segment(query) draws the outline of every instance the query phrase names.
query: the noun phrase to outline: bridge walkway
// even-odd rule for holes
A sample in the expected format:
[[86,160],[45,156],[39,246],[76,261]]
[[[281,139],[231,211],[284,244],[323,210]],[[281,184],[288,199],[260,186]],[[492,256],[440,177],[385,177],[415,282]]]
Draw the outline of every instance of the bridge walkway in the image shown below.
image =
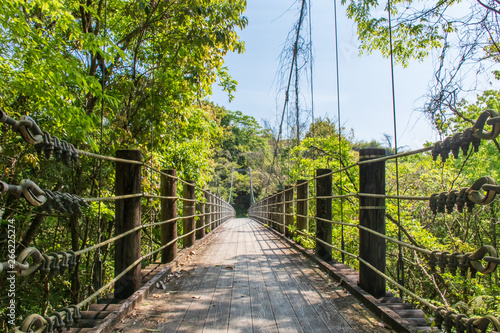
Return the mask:
[[377,317],[302,254],[294,249],[277,235],[251,219],[232,219],[214,231],[212,240],[188,256],[181,268],[169,276],[165,282],[165,288],[157,289],[114,329],[127,333],[150,332],[356,332],[393,332]]

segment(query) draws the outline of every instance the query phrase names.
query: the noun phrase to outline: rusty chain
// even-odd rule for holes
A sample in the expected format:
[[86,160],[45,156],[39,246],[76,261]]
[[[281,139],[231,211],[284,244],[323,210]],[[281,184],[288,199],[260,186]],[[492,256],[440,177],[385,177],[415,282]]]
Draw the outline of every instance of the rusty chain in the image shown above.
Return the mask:
[[431,195],[429,203],[429,207],[434,214],[441,213],[451,213],[456,205],[456,207],[458,212],[462,213],[464,208],[467,207],[469,214],[476,204],[481,205],[488,205],[494,200],[496,195],[500,192],[500,185],[496,185],[496,181],[490,176],[485,176],[478,179],[470,188],[463,188],[460,190],[452,190],[449,192],[436,193]]
[[6,262],[0,263],[0,272],[8,270],[15,271],[18,276],[27,276],[34,273],[39,270],[42,278],[48,277],[53,278],[57,272],[63,273],[68,269],[72,270],[78,263],[78,257],[74,251],[62,251],[43,254],[37,249],[33,247],[29,247],[20,252],[13,266],[8,261]]
[[[436,272],[436,267],[440,267],[440,272],[444,273],[447,268],[454,277],[460,269],[460,276],[466,276],[469,270],[472,278],[474,278],[477,272],[488,275],[494,272],[500,263],[500,259],[496,250],[493,246],[485,245],[473,253],[471,252],[463,254],[457,252],[453,253],[436,251],[432,251],[428,258],[428,264],[432,272]],[[482,261],[486,263],[484,265]]]
[[20,185],[10,185],[0,181],[0,193],[11,193],[18,198],[22,197],[31,205],[37,207],[42,207],[43,210],[51,212],[53,209],[63,214],[76,215],[81,214],[81,208],[87,208],[89,206],[85,199],[76,195],[48,190],[42,190],[32,181],[28,179],[25,179],[21,181]]
[[457,333],[486,333],[491,323],[491,328],[493,329],[492,333],[500,331],[500,323],[499,319],[493,316],[489,315],[481,317],[470,318],[463,314],[460,314],[442,307],[439,307],[434,310],[435,316],[434,322],[440,330],[443,329],[447,332],[451,332],[454,327]]
[[[451,151],[455,159],[458,158],[460,149],[465,157],[472,146],[475,152],[477,152],[479,148],[482,139],[487,140],[494,140],[500,133],[500,116],[496,111],[488,109],[481,114],[473,127],[468,128],[462,133],[458,133],[452,136],[447,137],[445,140],[436,142],[432,150],[432,157],[435,162],[440,155],[442,162],[445,162],[448,158]],[[492,128],[490,132],[485,132],[485,124],[489,124]]]
[[78,163],[79,154],[73,145],[63,140],[61,140],[55,136],[51,136],[47,131],[42,131],[39,127],[34,119],[28,116],[21,116],[20,120],[16,120],[8,116],[6,112],[0,109],[0,122],[11,126],[12,130],[19,132],[24,140],[28,143],[34,145],[39,156],[44,155],[48,160],[52,155],[59,161],[63,161],[64,164],[69,165],[71,161]]

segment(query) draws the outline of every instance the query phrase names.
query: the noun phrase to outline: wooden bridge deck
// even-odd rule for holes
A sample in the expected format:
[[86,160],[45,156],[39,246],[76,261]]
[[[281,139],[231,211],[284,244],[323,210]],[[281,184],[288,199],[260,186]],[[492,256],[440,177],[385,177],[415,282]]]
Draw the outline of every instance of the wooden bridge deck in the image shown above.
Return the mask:
[[180,270],[170,276],[164,290],[158,289],[115,328],[115,332],[262,332],[390,332],[378,318],[304,256],[274,234],[251,219],[233,219],[217,229],[211,241],[195,253],[191,254]]

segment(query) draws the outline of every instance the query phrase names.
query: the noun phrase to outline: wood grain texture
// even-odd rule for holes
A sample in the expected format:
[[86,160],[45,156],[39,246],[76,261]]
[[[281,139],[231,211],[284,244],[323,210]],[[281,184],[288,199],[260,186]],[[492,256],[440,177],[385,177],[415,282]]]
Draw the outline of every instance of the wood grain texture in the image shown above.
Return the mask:
[[124,321],[116,328],[122,332],[132,333],[147,332],[331,332],[390,332],[390,330],[379,326],[381,321],[301,254],[277,236],[256,222],[249,219],[232,219],[214,231],[216,237],[200,251],[192,254],[181,270],[167,281],[165,290],[157,290]]

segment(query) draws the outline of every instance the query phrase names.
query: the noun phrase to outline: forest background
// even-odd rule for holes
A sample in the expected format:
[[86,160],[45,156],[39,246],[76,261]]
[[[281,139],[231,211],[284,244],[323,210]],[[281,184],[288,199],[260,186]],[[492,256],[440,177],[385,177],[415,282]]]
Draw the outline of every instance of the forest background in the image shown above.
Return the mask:
[[[255,198],[260,199],[300,179],[310,179],[318,168],[341,168],[357,161],[357,151],[364,147],[384,147],[389,155],[404,150],[387,137],[387,142],[359,142],[333,119],[325,118],[299,121],[305,111],[300,106],[299,75],[308,59],[299,55],[308,50],[300,46],[300,21],[307,1],[298,1],[300,12],[298,24],[292,29],[298,37],[289,40],[289,54],[282,66],[295,76],[289,81],[297,83],[289,91],[292,118],[284,120],[290,126],[292,135],[283,138],[279,126],[261,127],[253,117],[215,105],[209,101],[212,85],[218,82],[231,97],[237,85],[224,66],[224,56],[229,52],[244,52],[244,44],[236,33],[248,24],[244,15],[245,1],[201,0],[175,1],[116,0],[83,2],[68,0],[0,0],[0,108],[14,118],[29,114],[41,128],[81,149],[111,156],[119,149],[141,149],[144,161],[159,169],[177,169],[180,178],[189,179],[233,202],[239,216],[244,216],[250,203],[249,172],[232,173],[232,168],[252,168],[252,181]],[[431,122],[444,137],[469,128],[486,108],[500,111],[500,92],[493,90],[479,92],[475,100],[460,99],[460,83],[454,70],[475,65],[495,80],[500,75],[491,68],[498,60],[498,2],[478,2],[468,18],[441,20],[450,16],[444,12],[460,1],[428,2],[430,7],[394,0],[391,10],[397,21],[392,32],[385,17],[375,17],[381,5],[366,1],[343,1],[349,15],[356,22],[363,52],[380,51],[390,57],[389,32],[393,33],[394,60],[404,66],[409,59],[422,59],[431,55],[430,50],[440,50],[440,62],[425,108]],[[498,202],[463,213],[433,214],[425,202],[401,202],[399,219],[397,203],[389,200],[387,204],[388,235],[396,236],[398,223],[405,231],[405,239],[426,248],[460,252],[474,251],[485,244],[498,248]],[[15,219],[17,249],[34,246],[44,253],[68,249],[77,250],[95,243],[98,237],[112,237],[114,230],[114,203],[93,204],[80,216],[53,215],[30,207],[13,195],[1,195],[1,235],[6,235],[8,220]],[[66,165],[39,155],[4,124],[0,141],[1,180],[9,184],[19,184],[22,179],[31,179],[41,187],[88,197],[113,195],[115,165],[84,158],[77,164]],[[399,179],[392,162],[387,165],[387,193],[424,195],[468,187],[478,178],[488,174],[497,180],[500,164],[500,145],[494,140],[482,144],[478,152],[468,151],[460,158],[434,162],[430,153],[401,158],[398,164]],[[498,273],[467,278],[446,273],[429,273],[424,259],[410,249],[404,252],[407,288],[419,291],[427,299],[469,315],[500,315],[500,296]],[[96,254],[87,254],[74,274],[57,276],[54,280],[25,277],[18,280],[19,320],[31,313],[46,314],[78,301],[92,293],[99,278],[95,275]],[[335,174],[334,193],[357,193],[358,171]],[[334,216],[347,222],[357,223],[357,198],[334,203]],[[103,281],[113,277],[112,245],[103,251]],[[388,245],[388,274],[395,277],[397,247]],[[357,236],[355,230],[345,230],[348,250],[356,252]],[[6,329],[6,306],[8,297],[2,293],[0,297],[1,330]],[[144,191],[158,191],[158,181],[144,175]],[[144,203],[145,219],[158,215],[159,205]],[[158,247],[159,231],[154,229],[143,245]],[[445,71],[449,58],[461,60],[460,65]],[[338,244],[341,230],[335,227],[333,243]],[[313,246],[306,238],[296,237],[306,247]],[[2,237],[0,247],[6,248],[6,237]],[[5,289],[6,279],[0,279],[0,288]],[[314,230],[314,221],[310,221],[310,233]]]

